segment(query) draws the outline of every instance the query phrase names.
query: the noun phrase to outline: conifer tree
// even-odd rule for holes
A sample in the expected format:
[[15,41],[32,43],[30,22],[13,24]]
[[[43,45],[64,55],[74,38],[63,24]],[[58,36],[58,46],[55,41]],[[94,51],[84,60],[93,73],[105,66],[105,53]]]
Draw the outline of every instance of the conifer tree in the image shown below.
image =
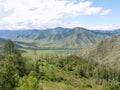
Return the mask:
[[15,54],[15,47],[14,43],[10,40],[7,40],[4,45],[4,54],[8,56],[10,55],[11,56],[14,52]]

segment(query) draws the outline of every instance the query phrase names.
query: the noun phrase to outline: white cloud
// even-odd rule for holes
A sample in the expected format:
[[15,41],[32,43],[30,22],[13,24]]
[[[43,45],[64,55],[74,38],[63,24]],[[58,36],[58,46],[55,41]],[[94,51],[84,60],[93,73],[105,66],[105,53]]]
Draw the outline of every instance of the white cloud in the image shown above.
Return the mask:
[[90,26],[89,29],[96,30],[111,30],[120,29],[120,25],[112,25],[114,26],[108,25],[96,25],[94,26]]
[[101,15],[105,15],[111,12],[111,9],[106,9],[108,10],[104,10],[101,14]]
[[6,17],[12,14],[13,13],[13,9],[5,10],[5,8],[0,2],[0,20],[1,20]]
[[[93,2],[86,1],[77,3],[77,4],[72,1],[74,0],[71,0],[71,2],[68,0],[0,0],[1,4],[0,8],[0,13],[2,13],[0,17],[3,19],[0,22],[0,29],[4,28],[13,29],[30,28],[43,28],[53,26],[53,27],[61,25],[62,26],[63,24],[63,27],[65,23],[59,20],[65,17],[73,17],[77,16],[88,15],[101,14],[102,11],[102,15],[104,15],[110,12],[109,10],[103,9],[103,7],[94,7],[92,6]],[[74,24],[74,21],[73,22]]]

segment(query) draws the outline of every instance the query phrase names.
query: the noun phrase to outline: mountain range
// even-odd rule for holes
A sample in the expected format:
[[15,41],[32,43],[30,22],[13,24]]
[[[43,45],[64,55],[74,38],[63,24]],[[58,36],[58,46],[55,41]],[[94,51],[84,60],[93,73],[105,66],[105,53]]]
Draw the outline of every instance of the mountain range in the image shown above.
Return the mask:
[[88,46],[93,45],[97,43],[102,40],[111,36],[118,35],[120,34],[120,30],[108,31],[94,30],[90,30],[83,28],[79,27],[73,28],[67,28],[57,27],[57,28],[42,30],[33,29],[29,30],[0,30],[0,38],[9,39],[13,40],[14,41],[18,44],[22,46],[22,47],[26,47],[28,48],[33,46],[33,43],[36,43],[37,47],[40,48],[83,48]]
[[16,31],[10,30],[0,30],[0,48],[2,48],[2,46],[6,40],[6,39],[10,39],[14,41],[14,42],[18,48],[32,49],[35,45],[37,48],[38,49],[66,49],[64,48],[71,49],[71,48],[74,49],[79,48],[80,52],[79,50],[80,56],[81,56],[87,59],[95,60],[101,63],[106,63],[104,64],[119,66],[119,65],[120,64],[115,62],[120,62],[120,30],[107,31],[95,30],[90,30],[83,28],[77,27],[72,29],[59,27],[58,28],[42,30],[14,30]]

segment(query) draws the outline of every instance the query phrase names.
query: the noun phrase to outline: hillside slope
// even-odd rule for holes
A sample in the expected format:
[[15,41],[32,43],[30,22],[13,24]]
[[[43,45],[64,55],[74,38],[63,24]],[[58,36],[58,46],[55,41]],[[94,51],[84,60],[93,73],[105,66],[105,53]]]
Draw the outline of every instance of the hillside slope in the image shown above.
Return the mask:
[[98,62],[110,65],[119,66],[120,64],[119,65],[120,61],[120,36],[118,35],[119,36],[114,36],[106,39],[102,41],[96,45],[88,49],[83,50],[81,54],[82,56],[88,59],[90,59],[98,61]]

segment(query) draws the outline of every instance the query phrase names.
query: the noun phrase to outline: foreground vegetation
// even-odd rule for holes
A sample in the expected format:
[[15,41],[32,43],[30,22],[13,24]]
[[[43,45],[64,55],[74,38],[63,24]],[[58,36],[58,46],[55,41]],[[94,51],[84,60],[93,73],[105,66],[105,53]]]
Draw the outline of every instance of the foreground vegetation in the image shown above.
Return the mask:
[[[2,52],[0,55],[0,90],[120,90],[120,70],[113,67],[110,67],[106,65],[103,65],[91,60],[86,60],[82,58],[75,55],[41,55],[39,58],[36,52],[35,50],[34,53],[34,54],[27,57],[23,57],[18,49],[16,49],[12,41],[8,40],[7,40],[5,44]],[[33,57],[31,58],[30,56],[31,56]]]

